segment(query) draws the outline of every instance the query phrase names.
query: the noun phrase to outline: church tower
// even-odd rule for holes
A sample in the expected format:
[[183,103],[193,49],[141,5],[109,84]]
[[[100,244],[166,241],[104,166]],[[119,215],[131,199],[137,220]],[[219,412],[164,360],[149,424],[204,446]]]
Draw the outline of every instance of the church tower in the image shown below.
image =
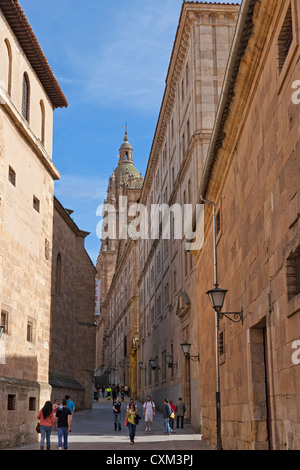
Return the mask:
[[108,351],[109,332],[111,329],[110,314],[109,310],[110,306],[109,298],[113,289],[113,281],[116,277],[122,253],[125,251],[128,241],[119,238],[119,229],[118,224],[120,211],[125,210],[120,205],[120,197],[127,198],[127,210],[130,204],[136,203],[139,199],[143,183],[143,175],[134,167],[133,154],[133,149],[130,143],[126,129],[124,140],[120,147],[118,164],[109,179],[106,199],[104,203],[109,204],[115,208],[116,222],[116,239],[108,238],[104,234],[107,230],[104,224],[102,228],[101,247],[97,262],[97,276],[100,280],[100,302],[101,314],[98,321],[97,338],[97,367],[102,375],[109,366]]

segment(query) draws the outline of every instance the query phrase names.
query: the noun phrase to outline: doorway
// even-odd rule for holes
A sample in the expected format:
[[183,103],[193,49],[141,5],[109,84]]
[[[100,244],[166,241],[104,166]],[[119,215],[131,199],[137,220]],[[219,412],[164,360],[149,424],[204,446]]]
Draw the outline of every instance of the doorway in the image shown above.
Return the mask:
[[251,400],[250,400],[252,415],[251,421],[252,443],[255,450],[272,450],[272,425],[270,391],[270,363],[268,349],[268,329],[264,320],[250,329],[250,344],[251,366]]

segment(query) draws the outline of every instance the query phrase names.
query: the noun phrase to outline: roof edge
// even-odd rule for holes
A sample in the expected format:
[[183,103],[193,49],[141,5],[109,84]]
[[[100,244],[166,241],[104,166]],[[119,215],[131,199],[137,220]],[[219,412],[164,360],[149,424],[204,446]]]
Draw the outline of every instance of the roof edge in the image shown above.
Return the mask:
[[31,26],[18,0],[0,0],[0,7],[8,23],[19,43],[23,51],[40,81],[54,108],[68,108],[68,103],[64,94],[51,68],[43,51]]

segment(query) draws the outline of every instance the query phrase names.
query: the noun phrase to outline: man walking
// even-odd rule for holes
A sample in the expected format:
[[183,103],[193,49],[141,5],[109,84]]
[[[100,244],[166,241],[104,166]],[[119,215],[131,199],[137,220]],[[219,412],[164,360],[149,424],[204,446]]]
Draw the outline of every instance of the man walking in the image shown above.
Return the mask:
[[[73,415],[75,411],[75,405],[73,401],[72,402],[69,395],[66,395],[65,398],[67,402],[67,407],[70,411],[71,412],[70,423],[70,429],[71,427]],[[70,431],[71,433],[71,428]]]
[[117,427],[121,432],[121,404],[119,396],[117,396],[113,403],[114,424],[114,426],[115,431],[117,431]]
[[183,430],[184,424],[184,417],[186,409],[185,403],[183,402],[181,397],[180,397],[178,402],[176,406],[177,410],[177,428],[179,428],[179,419],[181,422],[181,427]]
[[68,450],[68,433],[70,432],[71,424],[71,412],[67,407],[67,400],[63,398],[62,407],[63,408],[58,408],[58,409],[56,413],[56,417],[58,433],[58,444],[59,450],[62,450],[62,437],[64,437],[64,450]]
[[145,423],[146,427],[145,430],[146,432],[149,431],[151,432],[151,430],[153,419],[155,415],[155,404],[151,401],[151,397],[147,395],[147,399],[143,406],[143,415],[145,418]]
[[171,435],[171,429],[169,423],[169,421],[171,413],[171,408],[169,404],[167,399],[165,399],[164,404],[164,409],[163,413],[164,423],[166,430],[166,434]]

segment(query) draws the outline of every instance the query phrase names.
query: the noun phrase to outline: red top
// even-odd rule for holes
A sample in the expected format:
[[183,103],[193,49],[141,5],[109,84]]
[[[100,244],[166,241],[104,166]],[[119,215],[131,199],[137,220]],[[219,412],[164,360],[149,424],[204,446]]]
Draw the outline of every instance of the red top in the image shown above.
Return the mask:
[[40,410],[40,412],[38,414],[37,419],[40,420],[40,425],[43,426],[53,427],[54,421],[54,414],[53,412],[45,419],[43,416],[42,410]]

